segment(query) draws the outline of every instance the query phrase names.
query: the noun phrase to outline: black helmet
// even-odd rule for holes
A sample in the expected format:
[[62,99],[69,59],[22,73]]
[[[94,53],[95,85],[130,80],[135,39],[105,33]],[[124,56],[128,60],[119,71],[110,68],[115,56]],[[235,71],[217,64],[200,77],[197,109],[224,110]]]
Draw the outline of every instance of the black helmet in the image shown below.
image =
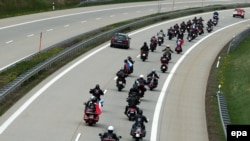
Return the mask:
[[126,60],[125,58],[124,63],[127,63],[127,59]]
[[129,59],[132,59],[131,56],[126,57]]
[[99,84],[98,85],[97,83],[95,88],[99,88],[100,87]]
[[138,113],[140,115],[144,114],[143,113],[143,110],[140,109]]

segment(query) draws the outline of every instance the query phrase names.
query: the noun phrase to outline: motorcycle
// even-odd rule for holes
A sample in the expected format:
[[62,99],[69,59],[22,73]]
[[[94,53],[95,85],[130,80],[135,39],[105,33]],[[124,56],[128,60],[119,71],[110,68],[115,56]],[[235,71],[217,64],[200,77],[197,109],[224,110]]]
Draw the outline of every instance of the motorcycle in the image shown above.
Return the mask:
[[148,57],[148,51],[141,51],[141,58],[144,62]]
[[92,125],[97,123],[99,120],[99,115],[97,112],[96,114],[95,107],[91,106],[93,107],[87,107],[87,108],[83,117],[84,121],[90,126],[92,126]]
[[215,26],[218,24],[218,20],[217,19],[213,19],[212,24],[213,22],[214,27]]
[[131,134],[132,137],[137,141],[142,140],[144,136],[145,138],[146,134],[146,130],[145,132],[142,128],[142,126],[143,125],[139,124],[134,128],[136,129],[132,129],[130,134]]
[[177,48],[176,46],[175,50],[177,53],[178,54],[182,52],[182,49],[181,45],[177,45]]
[[103,138],[103,135],[104,134],[100,133],[99,134],[101,141],[120,141],[118,140],[122,138],[122,136],[118,136],[118,139],[114,139],[111,137],[107,137]]
[[190,43],[193,39],[193,38],[190,32],[187,36],[187,39]]
[[209,34],[213,29],[213,27],[211,26],[207,26],[207,30]]
[[168,69],[168,67],[166,63],[162,63],[161,66],[161,70],[164,74]]
[[123,82],[123,78],[119,77],[118,77],[116,81],[116,85],[118,89],[118,91],[120,91],[125,87],[125,83]]
[[198,30],[198,34],[200,35],[204,33],[204,31],[201,25],[200,27],[199,25]]
[[151,91],[152,90],[157,87],[158,83],[158,79],[154,76],[150,77],[148,77],[147,80],[148,83],[149,81],[148,86]]
[[133,121],[136,115],[137,115],[137,111],[135,107],[129,107],[126,113],[127,117],[128,117],[129,121]]
[[156,50],[157,43],[155,42],[151,42],[150,45],[150,49],[153,53],[154,50]]
[[161,46],[162,43],[163,45],[164,39],[164,35],[160,35],[162,34],[158,35],[158,39],[157,37],[158,41],[158,45]]

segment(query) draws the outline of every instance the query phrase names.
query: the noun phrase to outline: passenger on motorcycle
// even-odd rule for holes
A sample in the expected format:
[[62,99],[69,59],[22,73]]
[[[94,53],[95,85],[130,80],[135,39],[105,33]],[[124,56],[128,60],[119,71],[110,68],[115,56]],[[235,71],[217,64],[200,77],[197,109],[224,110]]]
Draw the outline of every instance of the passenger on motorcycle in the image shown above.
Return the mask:
[[[120,69],[116,74],[117,77],[122,79],[122,81],[125,85],[126,83],[126,81],[125,77],[127,76],[124,70],[125,69]],[[118,82],[118,79],[117,80]]]
[[116,141],[120,140],[119,139],[119,137],[112,131],[114,131],[114,127],[113,126],[109,126],[107,130],[108,130],[108,131],[104,133],[101,137],[102,140],[106,138],[107,139],[114,139]]
[[169,60],[171,60],[171,53],[173,53],[173,51],[170,47],[170,45],[167,45],[165,49],[162,50],[164,53],[165,54],[167,55]]
[[[154,78],[154,80],[153,80],[155,84],[158,84],[159,75],[157,74],[155,69],[151,69],[153,70],[147,75],[147,78],[151,78],[150,79]],[[148,81],[147,83],[149,83]]]
[[96,84],[95,88],[91,89],[90,89],[89,93],[90,93],[97,98],[98,102],[99,101],[101,100],[100,96],[103,95],[104,95],[104,93],[102,89],[101,91],[99,84]]
[[135,117],[135,122],[132,126],[132,130],[130,131],[135,131],[135,130],[139,123],[140,124],[142,125],[142,128],[145,132],[146,130],[144,123],[144,122],[148,123],[148,119],[143,115],[143,111],[141,110],[139,110],[139,112]]

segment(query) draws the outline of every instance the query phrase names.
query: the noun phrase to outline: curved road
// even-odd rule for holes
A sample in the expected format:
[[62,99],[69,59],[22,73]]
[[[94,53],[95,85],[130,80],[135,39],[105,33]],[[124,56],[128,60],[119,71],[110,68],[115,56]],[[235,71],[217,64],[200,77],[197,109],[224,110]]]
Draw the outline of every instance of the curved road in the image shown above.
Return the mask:
[[[42,33],[42,49],[46,48],[66,39],[97,28],[114,23],[126,20],[151,14],[158,12],[158,11],[163,12],[180,9],[191,7],[197,7],[204,6],[212,4],[223,4],[236,3],[235,1],[231,0],[193,0],[187,1],[181,0],[175,3],[171,0],[166,0],[164,1],[137,3],[120,4],[91,7],[79,8],[67,10],[60,11],[48,12],[17,17],[4,19],[0,19],[0,49],[1,55],[0,70],[2,70],[8,66],[26,57],[39,51],[39,47],[40,33]],[[238,0],[237,3],[246,2],[243,0]]]
[[[185,42],[183,48],[184,52],[180,55],[174,54],[170,64],[168,73],[163,74],[159,71],[161,51],[164,47],[158,47],[156,52],[149,54],[149,58],[146,62],[142,62],[138,57],[139,49],[143,42],[148,40],[160,29],[165,29],[177,22],[193,18],[194,15],[165,22],[132,32],[130,34],[132,38],[132,48],[128,50],[110,48],[108,42],[99,47],[79,57],[61,69],[37,86],[0,118],[0,140],[13,141],[23,140],[28,141],[40,141],[44,140],[51,141],[71,141],[98,140],[98,133],[104,131],[111,123],[115,128],[117,133],[123,136],[123,140],[131,140],[129,133],[132,124],[123,113],[126,104],[125,100],[129,89],[132,85],[133,81],[141,74],[147,75],[152,68],[156,68],[160,76],[159,85],[157,89],[153,91],[147,91],[139,107],[143,109],[145,114],[151,121],[146,125],[147,129],[147,135],[145,140],[158,141],[170,140],[193,141],[208,141],[205,114],[205,98],[206,82],[210,68],[217,54],[223,46],[226,43],[236,34],[245,29],[249,24],[248,15],[245,19],[231,18],[232,9],[225,11],[220,11],[220,23],[215,28],[214,32],[200,36],[195,40],[190,43]],[[90,96],[88,92],[96,83],[100,84],[102,88],[108,90],[104,97],[105,103],[99,123],[92,127],[86,126],[82,119],[83,111],[83,107],[82,103],[87,100]],[[114,79],[116,71],[122,67],[123,61],[129,55],[135,59],[135,70],[133,74],[127,78],[127,86],[122,92],[118,92],[116,88]],[[201,15],[206,20],[211,18],[211,13]],[[165,42],[164,45],[169,44],[173,47],[175,43],[175,40]],[[159,120],[156,116],[160,113]],[[246,9],[247,13],[250,9]]]

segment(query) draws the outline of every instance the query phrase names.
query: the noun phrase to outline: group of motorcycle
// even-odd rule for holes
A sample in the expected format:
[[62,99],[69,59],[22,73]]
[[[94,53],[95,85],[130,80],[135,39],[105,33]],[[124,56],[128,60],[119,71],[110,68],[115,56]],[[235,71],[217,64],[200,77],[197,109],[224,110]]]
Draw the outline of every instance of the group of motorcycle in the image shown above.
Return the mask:
[[[129,121],[134,121],[140,110],[138,106],[141,102],[141,98],[144,97],[144,93],[148,90],[144,87],[147,86],[151,91],[157,87],[158,83],[159,76],[156,74],[154,68],[151,73],[147,75],[147,79],[146,81],[141,74],[140,78],[136,79],[132,87],[129,92],[126,100],[128,104],[125,108],[124,114],[127,116]],[[184,20],[180,25],[180,27],[176,24],[173,29],[171,27],[168,31],[167,35],[169,40],[171,40],[175,37],[177,37],[176,45],[175,50],[178,54],[182,52],[182,46],[184,42],[184,38],[183,37],[185,32],[187,31],[187,40],[190,41],[194,39],[199,35],[202,35],[204,32],[203,27],[204,29],[203,21],[204,21],[201,17],[198,19],[195,17],[192,21],[190,20],[185,23]],[[126,79],[133,71],[134,62],[129,55],[128,58],[124,60],[124,64],[123,68],[119,70],[116,74],[116,86],[120,92],[125,87],[126,83]],[[100,93],[93,105],[85,108],[84,121],[90,125],[92,125],[99,121],[99,116],[101,113],[101,107],[103,104],[103,100],[100,99]],[[168,64],[171,59],[171,54],[173,52],[168,44],[164,50],[163,48],[164,53],[162,57],[160,58],[161,64],[160,68],[163,73],[168,70]],[[162,30],[157,33],[157,39],[154,35],[150,41],[150,49],[152,52],[156,50],[157,45],[161,46],[164,42],[165,35]],[[130,130],[130,135],[136,140],[142,140],[146,135],[146,131],[145,127],[139,126],[140,124]],[[216,26],[218,23],[218,18],[213,17],[213,21],[209,20],[207,24],[207,32],[211,32],[213,27],[211,26]],[[144,62],[148,56],[148,51],[141,51],[141,58]],[[89,92],[96,96],[95,93],[99,93],[100,91],[97,90]],[[107,141],[115,141],[114,139],[110,139]],[[85,105],[89,105],[89,103],[85,103]],[[211,21],[212,25],[209,23]]]

